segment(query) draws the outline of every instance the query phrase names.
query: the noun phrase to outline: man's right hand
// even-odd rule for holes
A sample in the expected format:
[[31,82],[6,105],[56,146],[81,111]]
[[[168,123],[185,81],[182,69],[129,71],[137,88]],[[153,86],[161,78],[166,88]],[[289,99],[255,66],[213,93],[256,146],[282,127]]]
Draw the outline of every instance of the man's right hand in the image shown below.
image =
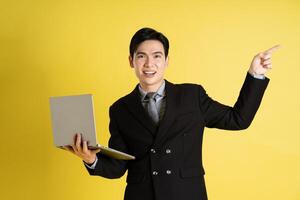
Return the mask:
[[77,132],[74,136],[74,144],[73,144],[70,146],[65,146],[64,149],[65,149],[81,158],[85,163],[89,164],[93,164],[96,159],[96,153],[100,152],[100,149],[92,150],[88,149],[88,146],[87,141],[83,140],[82,139],[81,134],[77,134]]

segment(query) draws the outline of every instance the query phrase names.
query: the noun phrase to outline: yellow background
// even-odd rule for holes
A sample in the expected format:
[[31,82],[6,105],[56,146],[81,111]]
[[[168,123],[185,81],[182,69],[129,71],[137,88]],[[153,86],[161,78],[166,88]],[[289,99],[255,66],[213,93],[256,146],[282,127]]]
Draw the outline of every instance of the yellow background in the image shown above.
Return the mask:
[[0,88],[1,158],[0,181],[1,199],[55,199],[59,200],[84,199],[123,199],[125,179],[111,180],[89,176],[82,163],[78,158],[53,146],[49,101],[50,96],[93,93],[95,98],[97,129],[100,141],[106,145],[109,136],[108,129],[108,108],[115,100],[131,91],[138,81],[128,63],[128,48],[131,37],[140,28],[148,26],[163,32],[170,39],[170,62],[166,74],[166,80],[177,83],[189,82],[202,84],[210,96],[223,103],[233,105],[237,97],[250,63],[255,54],[279,43],[284,47],[273,54],[273,69],[268,75],[271,80],[258,113],[250,128],[240,132],[232,132],[206,128],[204,139],[204,161],[208,194],[210,200],[300,200],[300,170],[299,91],[300,2],[295,0],[263,1],[259,0],[245,1],[232,0],[216,1],[141,1],[102,1],[48,0],[42,1],[26,0],[0,0]]

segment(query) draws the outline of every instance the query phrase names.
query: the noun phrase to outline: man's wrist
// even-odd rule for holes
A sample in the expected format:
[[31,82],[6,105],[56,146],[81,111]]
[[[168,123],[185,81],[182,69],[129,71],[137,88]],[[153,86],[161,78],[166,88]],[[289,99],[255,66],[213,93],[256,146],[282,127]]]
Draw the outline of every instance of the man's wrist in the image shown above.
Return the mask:
[[94,156],[96,157],[92,160],[94,161],[91,161],[83,160],[84,163],[88,165],[93,165],[95,162],[97,158],[97,156]]
[[265,75],[263,74],[256,74],[256,73],[249,70],[248,73],[253,77],[257,79],[263,79],[261,80],[265,79]]
[[95,169],[96,166],[98,161],[98,157],[96,156],[95,160],[92,164],[88,164],[84,161],[83,161],[85,165],[86,166],[90,169]]

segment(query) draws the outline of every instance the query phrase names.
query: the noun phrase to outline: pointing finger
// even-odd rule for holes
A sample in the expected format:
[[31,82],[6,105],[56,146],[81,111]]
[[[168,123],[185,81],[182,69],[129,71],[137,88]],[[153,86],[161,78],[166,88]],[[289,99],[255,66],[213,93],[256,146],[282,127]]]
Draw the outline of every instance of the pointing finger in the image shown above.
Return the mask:
[[269,49],[264,52],[266,54],[270,54],[277,50],[282,46],[280,45],[277,45],[273,46],[273,47]]

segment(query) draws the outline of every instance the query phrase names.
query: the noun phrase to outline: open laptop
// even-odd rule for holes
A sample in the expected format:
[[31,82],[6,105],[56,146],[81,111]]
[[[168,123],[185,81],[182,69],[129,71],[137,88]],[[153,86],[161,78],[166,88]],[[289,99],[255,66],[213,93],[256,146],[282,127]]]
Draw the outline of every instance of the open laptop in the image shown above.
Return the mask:
[[135,157],[131,155],[116,150],[111,148],[105,147],[97,143],[96,130],[94,113],[93,98],[92,94],[85,94],[83,95],[64,96],[56,97],[50,97],[50,104],[52,123],[53,134],[54,142],[55,146],[61,148],[65,146],[72,145],[74,142],[74,135],[77,133],[81,133],[84,140],[88,141],[88,149],[101,149],[100,153],[101,153],[116,159],[129,160],[135,159]]

